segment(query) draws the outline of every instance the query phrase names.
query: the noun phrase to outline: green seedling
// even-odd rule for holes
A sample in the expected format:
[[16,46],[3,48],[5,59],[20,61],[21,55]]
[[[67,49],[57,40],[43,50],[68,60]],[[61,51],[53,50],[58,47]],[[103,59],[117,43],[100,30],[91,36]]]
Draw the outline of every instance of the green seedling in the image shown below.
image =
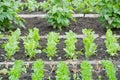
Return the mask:
[[80,66],[81,68],[81,74],[82,80],[92,80],[92,67],[88,61],[83,61]]
[[19,60],[16,60],[14,63],[13,67],[12,67],[8,73],[9,79],[10,80],[19,80],[20,77],[22,72],[26,72],[26,67],[25,69],[23,61]]
[[109,56],[113,56],[117,55],[117,51],[119,51],[120,49],[120,47],[118,43],[116,35],[113,35],[112,31],[109,29],[108,29],[106,34],[106,38],[105,43],[107,50],[106,51],[111,55]]
[[18,29],[10,34],[12,35],[10,36],[8,36],[8,41],[4,44],[2,46],[6,52],[6,55],[7,59],[11,59],[14,54],[18,51],[19,51],[19,45],[18,47],[19,42],[18,41],[21,34],[21,33],[20,29]]
[[38,60],[34,62],[32,68],[32,69],[34,72],[32,75],[32,80],[44,80],[44,62],[42,60]]
[[29,34],[25,37],[24,41],[24,45],[26,56],[29,56],[30,58],[34,58],[36,53],[41,53],[41,50],[39,50],[35,49],[39,46],[40,35],[39,37],[39,30],[36,28],[32,29],[34,30],[30,29],[29,30]]
[[66,48],[64,48],[64,49],[66,53],[65,57],[66,56],[68,58],[76,58],[77,57],[76,54],[75,48],[76,50],[75,44],[77,41],[76,34],[71,31],[70,31],[66,33],[66,38],[65,42]]
[[57,51],[57,47],[56,46],[59,42],[59,34],[54,32],[50,32],[47,36],[47,46],[44,50],[45,53],[47,53],[47,55],[49,58],[50,59],[56,55]]
[[70,75],[70,72],[68,67],[67,64],[63,62],[59,62],[57,66],[56,75],[56,80],[70,80],[70,76],[69,78]]
[[105,60],[103,60],[102,63],[102,65],[105,69],[105,71],[109,80],[117,80],[116,75],[116,71],[114,65],[111,61]]
[[85,55],[87,59],[91,56],[95,54],[97,47],[97,46],[94,41],[95,39],[94,35],[94,31],[93,31],[90,29],[83,29],[82,31],[85,36],[85,38],[83,38],[83,40],[85,51]]

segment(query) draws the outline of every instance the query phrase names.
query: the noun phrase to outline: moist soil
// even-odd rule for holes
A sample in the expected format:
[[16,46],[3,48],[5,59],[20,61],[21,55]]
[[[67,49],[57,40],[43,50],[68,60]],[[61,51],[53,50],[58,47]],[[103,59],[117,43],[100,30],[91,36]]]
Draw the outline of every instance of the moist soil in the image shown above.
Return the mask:
[[[105,35],[106,31],[105,27],[103,25],[98,19],[99,18],[76,18],[76,22],[72,21],[70,21],[70,25],[67,27],[63,27],[62,31],[61,31],[58,29],[53,29],[53,28],[48,22],[47,24],[47,20],[44,18],[45,19],[41,18],[29,18],[31,19],[27,18],[26,17],[25,21],[26,19],[25,28],[21,28],[22,34],[22,35],[26,35],[27,32],[28,34],[28,29],[33,28],[35,27],[39,29],[40,35],[46,35],[50,32],[52,31],[60,33],[62,35],[63,35],[70,30],[71,30],[77,34],[83,34],[82,31],[82,29],[88,28],[86,29],[91,29],[96,33],[94,34],[99,34],[101,37],[101,35]],[[120,30],[120,29],[114,29],[113,28],[113,33],[118,34],[120,34],[119,30]]]

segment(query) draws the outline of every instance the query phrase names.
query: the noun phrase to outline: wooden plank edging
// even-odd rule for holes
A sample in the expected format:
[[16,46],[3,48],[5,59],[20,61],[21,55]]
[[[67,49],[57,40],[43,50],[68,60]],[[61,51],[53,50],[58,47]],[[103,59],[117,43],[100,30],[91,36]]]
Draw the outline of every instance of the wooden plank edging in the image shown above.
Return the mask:
[[[67,64],[80,64],[82,61],[86,61],[84,60],[67,60],[62,62],[65,62]],[[90,64],[101,64],[102,60],[89,60]],[[0,62],[0,65],[7,65],[5,64],[9,65],[13,65],[14,64],[13,60],[12,62],[3,61],[5,62]],[[56,64],[54,65],[59,64],[57,63],[61,61],[44,61],[45,64]],[[24,61],[24,64],[31,64],[35,61]],[[112,60],[112,62],[116,64],[120,64],[120,62],[118,61]]]
[[[105,39],[105,35],[100,36],[99,34],[94,34],[94,37],[97,38]],[[77,34],[76,37],[77,38],[85,38],[85,35],[81,34]],[[66,35],[61,35],[60,34],[59,39],[66,39]],[[42,39],[46,38],[45,39],[48,37],[46,35],[44,36],[40,36],[41,40]],[[9,39],[6,37],[2,37],[4,38],[0,38],[4,40]],[[24,36],[20,36],[20,39],[24,39],[25,37]],[[120,38],[120,35],[116,35],[117,38]]]
[[[35,17],[41,18],[45,18],[45,15],[47,14],[18,14],[19,17],[26,18],[37,18]],[[73,14],[73,17],[82,17],[91,18],[95,18],[99,17],[99,14]]]

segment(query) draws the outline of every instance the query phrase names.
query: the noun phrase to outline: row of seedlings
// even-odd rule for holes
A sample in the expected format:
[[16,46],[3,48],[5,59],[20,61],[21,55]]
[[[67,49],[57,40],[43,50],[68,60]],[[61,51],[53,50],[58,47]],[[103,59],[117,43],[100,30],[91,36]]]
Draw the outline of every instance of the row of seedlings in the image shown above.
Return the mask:
[[50,32],[47,36],[47,45],[45,49],[43,50],[46,54],[47,52],[47,56],[49,57],[50,61],[52,57],[56,56],[57,51],[57,47],[56,47],[59,42],[59,34],[54,32]]
[[26,56],[29,56],[30,58],[34,58],[36,53],[41,53],[41,50],[37,49],[38,46],[39,48],[39,42],[40,38],[39,31],[37,28],[32,29],[34,30],[30,29],[29,30],[29,34],[23,39],[24,43],[24,45]]
[[[39,31],[37,28],[32,29],[34,30],[30,29],[29,30],[29,34],[23,39],[24,43],[24,45],[26,56],[29,56],[30,58],[30,59],[35,57],[36,53],[40,53],[43,52],[39,49],[38,48],[40,47],[39,42],[40,38]],[[18,47],[19,42],[19,38],[21,33],[19,29],[15,30],[17,31],[11,33],[11,36],[8,36],[8,40],[3,46],[4,50],[6,51],[6,55],[7,59],[11,59],[14,54],[18,51],[19,51],[19,45]],[[83,29],[82,31],[85,36],[85,38],[83,38],[84,47],[85,51],[85,55],[87,59],[93,55],[94,55],[97,50],[97,46],[95,42],[94,31],[93,31],[90,29]],[[66,32],[66,38],[65,43],[66,47],[64,49],[65,53],[66,52],[65,56],[67,57],[65,58],[73,58],[73,59],[77,57],[78,52],[76,50],[75,44],[77,41],[76,34],[74,32],[70,31],[68,32]],[[56,47],[59,42],[59,34],[54,32],[50,32],[47,36],[47,41],[46,48],[42,51],[46,53],[50,60],[52,59],[52,57],[56,56],[57,51],[57,47]],[[117,39],[116,35],[114,35],[110,29],[108,31],[107,29],[106,36],[105,44],[107,49],[106,51],[112,56],[113,56],[117,55],[117,51],[119,51],[120,49],[120,47],[117,41]]]
[[77,52],[75,51],[76,49],[75,44],[77,41],[76,34],[71,31],[67,32],[66,33],[66,38],[65,42],[66,48],[65,46],[64,50],[66,53],[65,57],[66,56],[68,58],[76,58],[77,56],[76,57]]
[[[55,71],[55,75],[54,75],[56,79],[57,80],[71,80],[69,79],[73,78],[73,80],[93,80],[92,73],[94,71],[92,65],[88,62],[90,61],[85,60],[87,61],[82,61],[80,65],[80,72],[79,76],[74,76],[74,72],[72,76],[69,75],[71,74],[68,66],[65,62],[59,61],[57,65],[57,67]],[[25,66],[23,61],[21,60],[17,60],[13,63],[15,64],[11,67],[13,68],[7,69],[8,76],[7,74],[8,78],[8,80],[19,80],[24,72],[25,75],[27,72],[27,68]],[[34,80],[45,80],[45,65],[44,61],[40,60],[37,60],[33,62],[32,67],[32,71],[31,78],[29,79]],[[115,67],[113,63],[110,61],[106,60],[102,60],[101,64],[102,66],[101,72],[103,70],[105,70],[106,75],[108,79],[109,80],[117,80]],[[52,80],[52,77],[51,76],[47,77],[50,79],[48,80]],[[102,80],[102,75],[101,78],[98,77],[99,80]],[[4,74],[3,76],[5,76]],[[75,77],[72,77],[73,76]]]
[[18,49],[20,49],[18,45],[19,43],[19,38],[21,34],[20,28],[19,30],[18,28],[15,32],[11,32],[11,36],[8,36],[8,41],[4,44],[2,46],[6,52],[6,57],[7,59],[11,59],[14,54],[18,51],[20,50]]

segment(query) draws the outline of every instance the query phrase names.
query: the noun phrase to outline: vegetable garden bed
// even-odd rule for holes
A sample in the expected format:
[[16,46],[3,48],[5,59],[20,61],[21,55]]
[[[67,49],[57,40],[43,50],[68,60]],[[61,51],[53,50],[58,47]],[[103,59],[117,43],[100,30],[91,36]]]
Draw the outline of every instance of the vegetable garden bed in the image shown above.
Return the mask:
[[[112,60],[117,70],[116,71],[117,74],[116,75],[118,79],[119,80],[120,68],[119,69],[120,62],[119,64],[120,58],[120,52],[118,52],[118,55],[113,57],[112,57],[105,51],[106,49],[104,41],[105,41],[105,35],[106,31],[103,27],[102,29],[102,24],[96,19],[98,18],[77,18],[77,19],[76,23],[75,23],[71,21],[71,23],[69,27],[67,28],[65,28],[60,32],[56,29],[52,29],[51,24],[50,26],[44,18],[26,18],[26,28],[21,28],[22,33],[21,36],[23,36],[23,37],[28,34],[28,29],[36,27],[39,29],[39,33],[41,37],[39,43],[42,47],[41,50],[42,50],[46,47],[47,39],[47,34],[52,31],[54,31],[58,33],[60,33],[60,42],[59,43],[57,46],[58,49],[57,56],[53,57],[53,61],[50,61],[48,57],[47,58],[46,53],[43,52],[39,54],[36,54],[35,58],[32,58],[30,61],[29,57],[27,57],[25,56],[25,52],[23,44],[23,40],[21,39],[19,44],[20,48],[20,50],[12,57],[15,58],[12,60],[6,60],[5,57],[5,53],[4,49],[0,48],[0,53],[1,51],[0,58],[0,64],[1,62],[0,70],[8,69],[7,68],[7,67],[11,68],[13,65],[14,61],[14,59],[20,60],[26,61],[25,65],[28,65],[26,66],[27,70],[27,73],[22,73],[21,76],[20,80],[31,80],[31,76],[33,72],[31,65],[32,64],[34,63],[32,62],[38,60],[36,59],[41,59],[45,62],[45,66],[44,71],[45,71],[45,75],[44,79],[47,80],[50,76],[52,80],[53,80],[57,79],[55,78],[56,72],[55,74],[56,69],[56,65],[57,65],[59,61],[67,61],[67,62],[70,72],[71,77],[70,75],[71,80],[73,80],[73,75],[75,72],[77,73],[79,78],[81,78],[80,73],[81,72],[80,67],[81,62],[85,60],[86,59],[84,53],[85,52],[83,48],[84,48],[83,42],[83,38],[85,37],[82,32],[82,29],[86,28],[89,29],[93,29],[91,30],[95,31],[95,35],[96,37],[95,42],[98,46],[97,51],[95,54],[96,55],[91,56],[89,60],[93,67],[92,74],[93,72],[92,78],[93,76],[93,80],[98,80],[102,75],[102,80],[107,80],[108,78],[104,75],[106,75],[105,71],[101,65],[101,60]],[[78,56],[77,60],[72,60],[63,56],[67,53],[62,49],[65,48],[65,42],[64,44],[66,37],[65,32],[69,32],[67,31],[71,30],[75,33],[76,33],[78,37],[77,38],[78,41],[76,43],[76,51],[80,51],[84,54],[79,54],[76,56]],[[1,78],[2,77],[4,78],[1,80],[6,80],[8,79],[8,75],[0,74]],[[1,44],[5,43],[7,40],[7,38],[3,39],[1,39]],[[120,30],[113,30],[113,34],[114,33],[118,35],[120,34],[118,31]],[[118,39],[119,44],[120,43],[120,39]],[[78,80],[80,79],[76,79],[74,80]],[[43,36],[45,37],[42,37]]]
[[[118,51],[118,55],[113,57],[110,56],[105,50],[106,50],[104,42],[104,39],[99,38],[98,37],[95,41],[98,46],[98,48],[96,54],[90,57],[90,60],[99,60],[108,59],[106,60],[110,59],[115,60],[120,60],[120,57],[119,59],[120,55]],[[65,39],[60,39],[60,42],[57,46],[58,50],[57,48],[58,52],[57,50],[57,54],[54,58],[53,56],[53,60],[60,61],[68,60],[70,58],[66,58],[65,55],[66,54],[64,50],[62,49],[65,48],[65,44],[64,43]],[[24,47],[23,42],[22,39],[20,45],[19,43],[20,49],[13,57],[13,58],[18,59],[24,60],[27,61],[29,60],[29,57],[24,56],[26,55],[24,49]],[[84,46],[82,40],[83,39],[78,39],[77,43],[76,44],[76,51],[82,51],[83,54],[78,54],[78,60],[85,60],[85,56],[84,53],[85,51],[83,50]],[[39,54],[36,54],[36,57],[31,60],[42,59],[46,61],[49,61],[49,59],[46,54],[46,53],[43,52]],[[6,61],[5,59],[5,55],[6,51],[5,53],[4,49],[0,48],[1,53],[0,56],[0,62],[2,61]],[[45,49],[47,41],[45,40],[47,39],[41,39],[40,42],[41,47],[42,45],[42,50]],[[120,43],[120,40],[119,41]]]
[[[114,0],[109,1],[109,0],[80,0],[51,0],[26,0],[18,1],[10,0],[4,1],[6,0],[1,0],[1,4],[0,9],[1,10],[0,17],[0,29],[3,33],[3,35],[0,31],[0,80],[119,80],[120,78],[120,49],[120,29],[115,28],[120,28],[119,23],[120,25],[120,20],[119,5],[120,1],[118,0],[114,1]],[[87,13],[94,13],[92,14],[85,14]],[[14,31],[7,31],[11,29]],[[26,21],[24,26],[24,20]],[[100,22],[98,19],[99,16]]]

